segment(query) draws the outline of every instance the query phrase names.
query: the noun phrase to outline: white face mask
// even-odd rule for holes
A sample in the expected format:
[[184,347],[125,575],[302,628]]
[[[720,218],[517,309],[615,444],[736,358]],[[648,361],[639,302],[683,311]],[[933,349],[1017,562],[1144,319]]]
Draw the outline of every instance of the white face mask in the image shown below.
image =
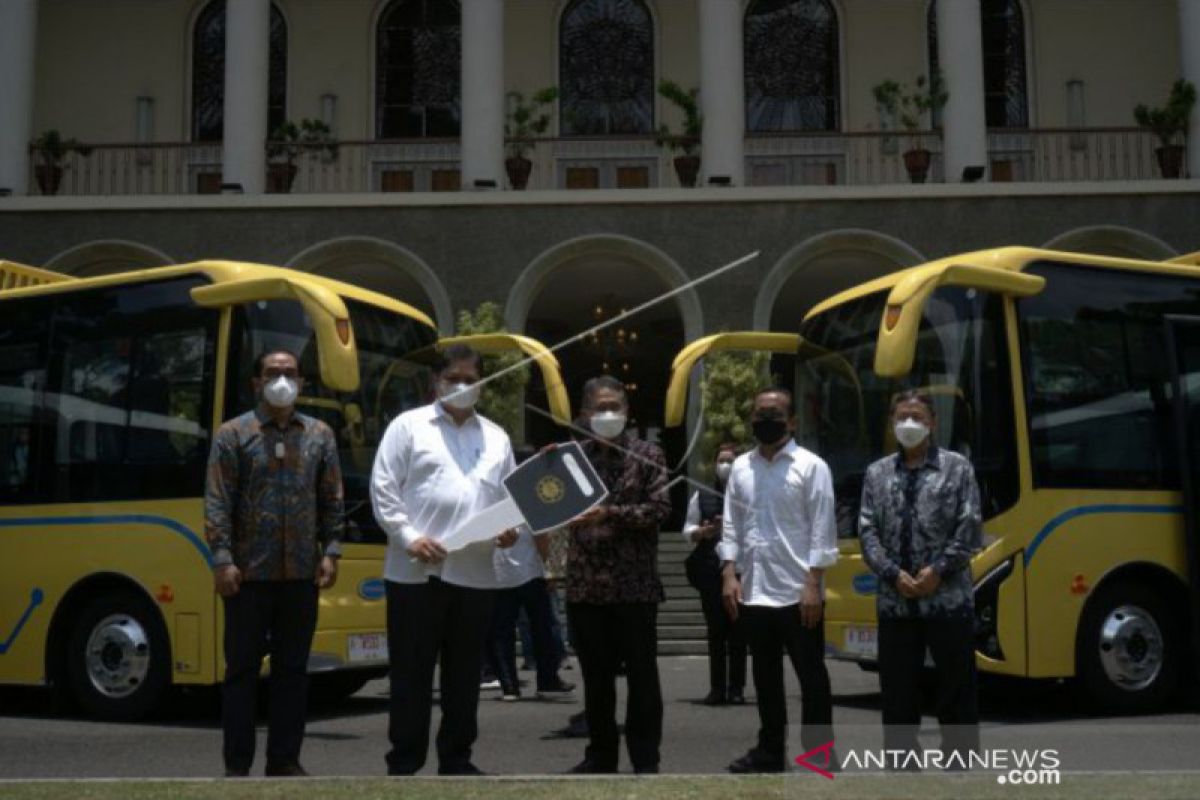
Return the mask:
[[294,404],[298,396],[299,387],[295,380],[281,375],[263,387],[262,393],[265,400],[271,405],[277,408],[288,408]]
[[732,463],[726,462],[716,464],[715,473],[717,478],[722,481],[728,480],[732,470]]
[[480,392],[479,386],[465,383],[451,383],[444,381],[438,381],[438,395],[442,403],[458,410],[469,410],[478,403]]
[[930,435],[929,427],[923,423],[914,419],[908,418],[895,423],[894,430],[896,439],[902,447],[910,449],[919,445]]
[[627,418],[625,414],[609,411],[604,411],[591,416],[590,424],[593,432],[605,439],[613,439],[620,435],[626,426]]

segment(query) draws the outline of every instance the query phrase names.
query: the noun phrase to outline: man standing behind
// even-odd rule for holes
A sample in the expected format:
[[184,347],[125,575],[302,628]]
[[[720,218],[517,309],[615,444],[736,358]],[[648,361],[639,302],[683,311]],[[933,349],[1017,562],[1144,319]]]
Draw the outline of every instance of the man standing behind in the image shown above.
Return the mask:
[[583,448],[609,492],[607,500],[571,523],[567,573],[567,596],[571,635],[584,680],[585,708],[590,740],[584,760],[570,770],[577,774],[615,773],[618,765],[619,734],[616,719],[616,677],[621,663],[627,668],[628,702],[625,724],[626,743],[635,773],[658,773],[662,732],[663,706],[657,661],[657,605],[665,598],[657,569],[658,528],[670,513],[666,460],[661,449],[625,430],[628,408],[624,385],[610,376],[589,379],[584,388],[582,410],[595,437],[584,442]]
[[824,461],[794,442],[795,421],[792,394],[785,389],[773,388],[757,393],[750,422],[758,447],[735,460],[726,491],[720,552],[723,563],[723,599],[732,619],[742,618],[753,661],[753,676],[761,725],[757,745],[728,766],[733,773],[784,772],[787,716],[782,657],[786,650],[802,689],[802,743],[806,752],[833,740],[831,685],[824,661],[823,574],[837,559],[834,493],[830,471]]
[[255,359],[253,384],[259,407],[221,425],[215,436],[208,467],[205,505],[207,538],[211,550],[216,591],[223,597],[225,613],[224,644],[226,664],[223,711],[225,768],[227,777],[248,776],[255,752],[256,689],[263,656],[270,653],[270,705],[266,776],[301,776],[306,774],[298,761],[304,734],[308,685],[307,666],[318,613],[318,590],[334,586],[343,522],[343,490],[335,434],[325,423],[295,412],[295,403],[303,383],[296,355],[286,351],[269,351]]
[[[483,650],[490,624],[497,581],[493,542],[476,543],[448,554],[440,542],[470,516],[508,497],[501,482],[515,467],[509,436],[499,427],[475,412],[483,364],[477,351],[465,345],[452,345],[443,352],[435,369],[437,402],[399,415],[389,426],[378,449],[372,475],[371,492],[375,516],[390,539],[385,561],[391,694],[387,767],[390,775],[412,775],[422,768],[427,758],[434,673],[440,659],[440,702],[443,717],[436,741],[440,775],[483,775],[470,759],[478,732],[477,717]],[[495,544],[507,548],[518,540],[514,530],[496,538]]]
[[914,390],[897,395],[892,404],[892,425],[900,451],[871,464],[865,476],[859,518],[859,533],[864,561],[879,578],[877,598],[879,665],[886,750],[918,751],[917,733],[921,714],[920,677],[927,647],[935,665],[937,685],[936,709],[942,728],[944,753],[959,752],[965,767],[966,751],[978,748],[978,714],[973,632],[974,612],[969,560],[981,539],[980,495],[971,464],[963,455],[937,447],[931,439],[936,430],[936,415],[930,398]]

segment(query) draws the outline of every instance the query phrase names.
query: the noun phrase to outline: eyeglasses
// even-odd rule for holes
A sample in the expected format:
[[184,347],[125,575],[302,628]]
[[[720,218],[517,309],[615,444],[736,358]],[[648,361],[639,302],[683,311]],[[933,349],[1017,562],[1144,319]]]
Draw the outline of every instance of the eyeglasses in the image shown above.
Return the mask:
[[261,376],[266,379],[275,379],[279,377],[285,377],[297,380],[300,376],[298,370],[294,368],[265,368]]

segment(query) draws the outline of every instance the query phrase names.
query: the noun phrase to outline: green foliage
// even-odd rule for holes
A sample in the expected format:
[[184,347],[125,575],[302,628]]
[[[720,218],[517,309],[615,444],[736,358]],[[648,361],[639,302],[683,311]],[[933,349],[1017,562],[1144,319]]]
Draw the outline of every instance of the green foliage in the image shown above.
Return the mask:
[[77,152],[85,158],[91,154],[92,148],[81,144],[75,139],[64,139],[59,131],[55,129],[48,129],[29,143],[35,155],[45,166],[52,167],[60,165],[70,152]]
[[892,80],[886,80],[873,87],[872,93],[881,117],[888,120],[897,120],[912,136],[915,148],[920,148],[920,138],[915,133],[922,128],[927,113],[932,113],[944,107],[949,98],[940,71],[934,71],[928,80],[923,74],[916,77],[912,91],[905,85]]
[[700,444],[701,471],[704,478],[711,478],[713,462],[719,445],[726,442],[734,442],[745,447],[752,443],[752,435],[748,421],[756,392],[770,383],[769,366],[770,354],[763,352],[719,352],[706,357],[701,388],[703,400],[703,432]]
[[558,87],[546,87],[534,93],[527,102],[522,92],[512,91],[508,93],[509,105],[505,127],[505,135],[510,158],[522,158],[532,148],[535,138],[544,135],[548,129],[551,119],[551,112],[542,110],[553,105],[558,97]]
[[684,112],[684,120],[682,132],[674,135],[666,124],[662,125],[656,133],[656,145],[666,147],[672,151],[679,150],[690,156],[700,144],[703,125],[703,120],[698,107],[698,89],[694,88],[689,91],[684,90],[679,84],[669,80],[662,80],[658,86],[658,94]]
[[[530,367],[525,366],[486,383],[482,390],[478,409],[487,417],[509,432],[519,429],[524,415],[523,391],[530,378]],[[505,332],[502,309],[497,303],[488,301],[480,304],[475,311],[461,310],[457,318],[457,334],[462,335],[473,335],[489,333]],[[492,375],[522,360],[524,356],[518,351],[484,356],[484,375]]]
[[301,155],[324,153],[331,158],[336,158],[338,150],[336,142],[333,138],[331,128],[322,120],[306,118],[299,122],[285,121],[271,132],[267,150],[267,157],[279,163],[293,164]]
[[1134,108],[1134,116],[1138,125],[1151,131],[1159,139],[1163,148],[1175,143],[1179,135],[1186,139],[1188,132],[1188,121],[1196,102],[1196,88],[1190,82],[1180,79],[1172,85],[1166,105],[1160,108],[1149,108],[1143,103]]

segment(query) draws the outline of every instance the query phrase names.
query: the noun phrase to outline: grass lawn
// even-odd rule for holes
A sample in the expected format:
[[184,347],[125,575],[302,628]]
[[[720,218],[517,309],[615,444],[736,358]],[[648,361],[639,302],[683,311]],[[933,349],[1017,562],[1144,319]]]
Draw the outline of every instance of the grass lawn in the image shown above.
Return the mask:
[[813,775],[797,774],[786,777],[687,777],[667,776],[644,779],[524,779],[516,778],[473,780],[441,779],[311,779],[300,781],[196,781],[168,780],[0,783],[0,796],[8,800],[41,800],[45,798],[71,798],[75,800],[263,800],[318,796],[325,800],[371,800],[378,798],[417,800],[452,798],[459,800],[664,800],[677,798],[723,800],[830,798],[835,800],[866,799],[973,800],[980,798],[1051,798],[1055,800],[1090,800],[1097,797],[1130,800],[1194,800],[1200,796],[1200,774],[1176,775],[1135,774],[1117,775],[1074,775],[1065,773],[1059,786],[1002,786],[990,775],[951,776],[867,775],[842,776],[832,781]]

